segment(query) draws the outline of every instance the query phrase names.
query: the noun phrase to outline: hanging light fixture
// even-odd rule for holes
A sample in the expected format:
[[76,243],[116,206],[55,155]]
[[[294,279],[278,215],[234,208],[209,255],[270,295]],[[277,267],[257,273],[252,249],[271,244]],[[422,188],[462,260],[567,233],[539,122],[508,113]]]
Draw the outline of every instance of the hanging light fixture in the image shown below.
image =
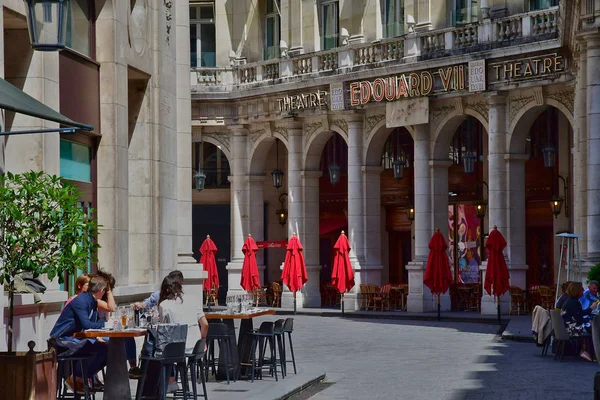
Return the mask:
[[202,171],[201,148],[202,142],[196,142],[196,148],[197,168],[197,172],[193,177],[194,189],[198,191],[202,191],[205,187],[206,175]]
[[45,51],[58,51],[64,49],[66,45],[67,19],[67,13],[70,9],[70,4],[71,0],[24,0],[26,7],[26,14],[31,45],[34,50]]
[[335,133],[332,139],[333,151],[333,162],[328,166],[330,181],[333,185],[335,185],[339,182],[340,178],[340,168],[338,164],[336,162],[336,135]]
[[276,143],[276,169],[271,172],[272,177],[273,181],[273,186],[277,189],[281,188],[283,186],[283,182],[284,172],[279,169],[278,158],[278,153],[279,139],[275,139]]
[[287,197],[287,193],[283,193],[279,196],[280,208],[276,210],[276,214],[278,219],[279,224],[283,227],[287,222],[288,215],[288,211],[285,208],[284,204]]
[[467,175],[471,175],[475,172],[476,152],[471,151],[470,146],[471,148],[471,127],[470,120],[467,116],[467,118],[463,124],[463,130],[466,123],[466,131],[467,141],[466,152],[463,156],[463,164],[464,170]]
[[547,115],[547,128],[546,126],[547,134],[547,146],[542,150],[544,165],[547,168],[554,168],[556,161],[557,148],[552,145],[551,140],[551,120],[550,107],[548,107],[546,111]]
[[395,155],[394,160],[392,163],[393,175],[396,180],[401,180],[403,177],[404,168],[406,165],[406,158],[404,153],[400,151],[400,137],[399,133],[395,131],[392,135],[395,135],[396,139]]

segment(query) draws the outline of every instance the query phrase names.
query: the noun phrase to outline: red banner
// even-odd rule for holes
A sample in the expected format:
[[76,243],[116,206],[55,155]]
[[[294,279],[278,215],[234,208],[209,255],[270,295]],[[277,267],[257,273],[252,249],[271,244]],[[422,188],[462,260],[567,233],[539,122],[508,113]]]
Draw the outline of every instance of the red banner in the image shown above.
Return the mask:
[[260,242],[256,242],[257,246],[259,249],[266,248],[286,248],[287,246],[287,241],[264,241]]

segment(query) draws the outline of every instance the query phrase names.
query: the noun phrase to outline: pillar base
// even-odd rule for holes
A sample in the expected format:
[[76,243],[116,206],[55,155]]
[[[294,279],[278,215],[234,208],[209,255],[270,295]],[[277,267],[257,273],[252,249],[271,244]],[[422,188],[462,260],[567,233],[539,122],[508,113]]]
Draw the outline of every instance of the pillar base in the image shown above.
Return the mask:
[[[296,297],[296,309],[307,308],[321,308],[320,279],[320,272],[321,266],[317,265],[315,266],[306,266],[307,274],[307,281],[300,291],[297,292]],[[285,284],[283,284],[283,288],[281,304],[283,308],[293,308],[293,294]],[[283,271],[283,262],[279,268]]]
[[204,304],[203,293],[203,284],[209,273],[203,270],[202,264],[196,263],[192,257],[193,263],[189,262],[181,263],[178,262],[177,268],[183,273],[184,279],[184,283],[183,287],[186,297],[194,297],[197,304]]
[[360,265],[360,267],[354,270],[355,276],[355,281],[357,287],[361,284],[374,284],[378,286],[382,286],[382,275],[383,265]]

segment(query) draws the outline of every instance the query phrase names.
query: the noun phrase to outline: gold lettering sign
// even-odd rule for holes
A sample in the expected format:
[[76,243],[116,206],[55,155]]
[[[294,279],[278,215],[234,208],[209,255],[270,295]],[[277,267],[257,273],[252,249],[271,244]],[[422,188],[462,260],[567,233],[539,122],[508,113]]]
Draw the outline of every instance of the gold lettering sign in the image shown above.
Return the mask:
[[318,91],[305,94],[298,94],[285,96],[277,99],[277,108],[279,112],[308,109],[313,108],[319,108],[327,105],[327,92],[322,90],[316,90]]
[[565,61],[564,57],[555,53],[554,54],[532,57],[522,59],[490,64],[490,76],[492,83],[507,82],[542,77],[555,74],[560,73],[565,71]]
[[458,65],[438,69],[433,71],[424,71],[407,73],[396,76],[381,78],[377,78],[372,81],[361,81],[350,83],[349,88],[350,106],[357,106],[373,102],[392,101],[405,98],[412,98],[428,96],[436,92],[446,92],[462,90],[466,89],[466,83],[465,74],[466,70],[464,65]]

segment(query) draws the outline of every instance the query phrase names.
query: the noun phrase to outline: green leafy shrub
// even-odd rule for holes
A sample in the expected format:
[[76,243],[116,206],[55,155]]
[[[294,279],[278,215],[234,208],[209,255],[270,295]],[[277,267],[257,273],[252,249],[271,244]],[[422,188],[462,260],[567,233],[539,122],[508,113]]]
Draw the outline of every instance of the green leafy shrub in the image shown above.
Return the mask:
[[590,268],[587,278],[586,282],[588,285],[590,281],[594,280],[600,282],[600,262]]

